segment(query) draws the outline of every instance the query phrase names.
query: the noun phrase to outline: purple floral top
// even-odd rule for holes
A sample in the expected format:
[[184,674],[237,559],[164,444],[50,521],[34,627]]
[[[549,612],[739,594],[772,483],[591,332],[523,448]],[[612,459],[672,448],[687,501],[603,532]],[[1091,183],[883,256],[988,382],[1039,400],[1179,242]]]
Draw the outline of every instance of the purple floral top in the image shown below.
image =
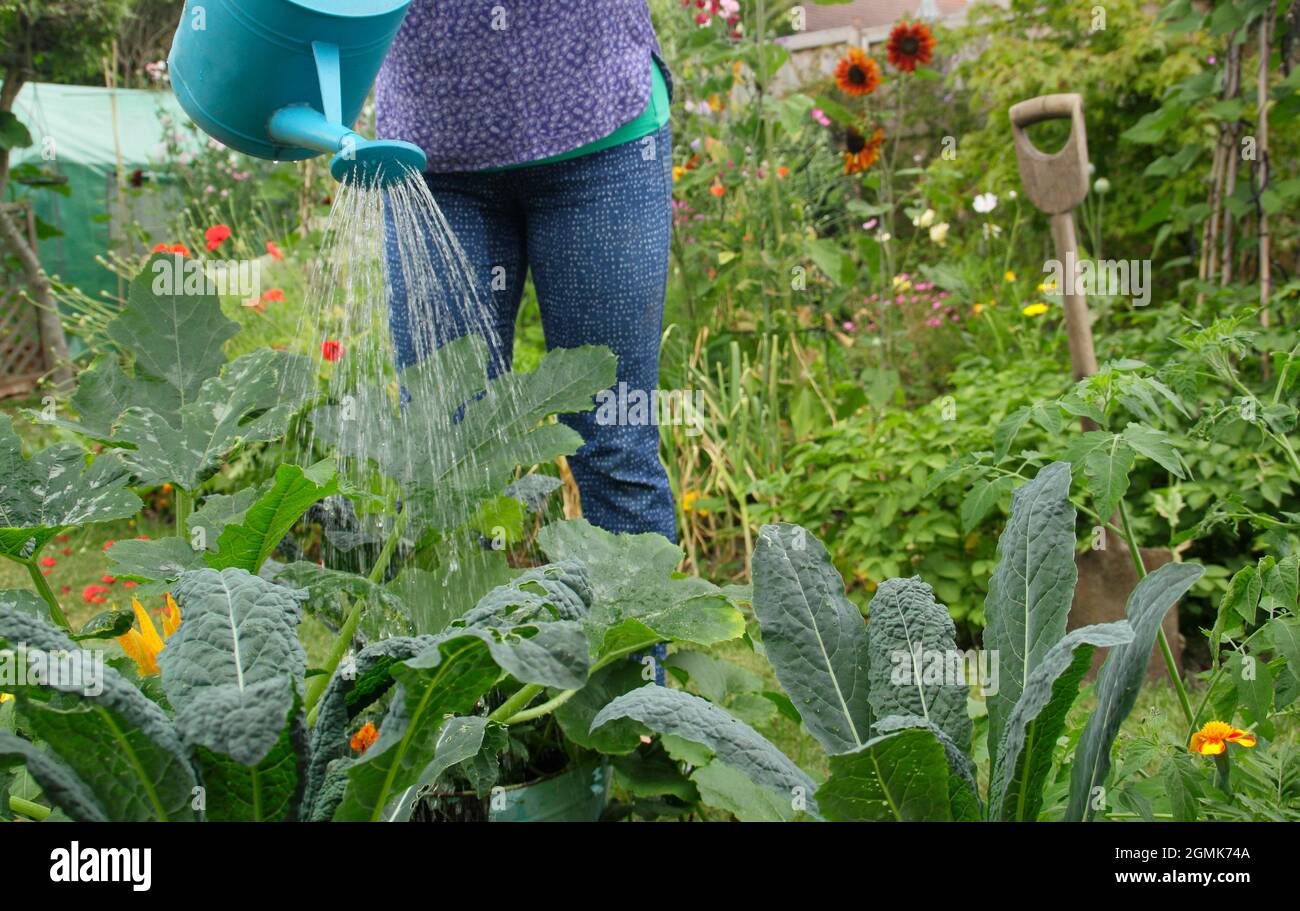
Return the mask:
[[648,104],[651,87],[650,56],[659,51],[646,0],[413,0],[377,80],[377,136],[414,142],[426,152],[431,172],[478,170],[527,162],[566,152],[599,139],[641,114]]

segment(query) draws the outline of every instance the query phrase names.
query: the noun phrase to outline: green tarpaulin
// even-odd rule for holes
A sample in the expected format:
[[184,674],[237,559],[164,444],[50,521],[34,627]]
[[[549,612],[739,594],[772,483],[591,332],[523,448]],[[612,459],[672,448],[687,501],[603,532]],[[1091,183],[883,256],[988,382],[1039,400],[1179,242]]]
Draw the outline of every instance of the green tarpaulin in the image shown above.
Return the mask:
[[116,177],[119,160],[125,173],[148,169],[162,160],[165,139],[159,113],[169,113],[179,125],[187,120],[171,92],[34,83],[23,86],[13,111],[32,134],[34,145],[13,151],[13,165],[29,162],[45,166],[67,179],[68,195],[14,186],[14,190],[35,202],[38,217],[63,233],[40,241],[40,257],[47,272],[95,297],[118,291],[116,278],[94,260],[110,250],[110,237],[120,237],[126,226],[112,221],[157,220],[159,200],[155,194],[117,199]]

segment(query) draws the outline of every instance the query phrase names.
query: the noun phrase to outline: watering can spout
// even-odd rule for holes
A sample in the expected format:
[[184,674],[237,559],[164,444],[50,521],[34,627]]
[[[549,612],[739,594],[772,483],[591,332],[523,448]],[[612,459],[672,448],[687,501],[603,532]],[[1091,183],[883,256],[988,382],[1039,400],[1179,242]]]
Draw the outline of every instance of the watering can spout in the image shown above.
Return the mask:
[[351,130],[411,0],[220,0],[188,0],[169,57],[169,70],[178,101],[200,128],[229,147],[257,157],[274,160],[300,160],[324,153],[333,155],[330,170],[335,179],[382,186],[403,179],[410,171],[423,172],[427,162],[418,146],[398,140],[370,140]]

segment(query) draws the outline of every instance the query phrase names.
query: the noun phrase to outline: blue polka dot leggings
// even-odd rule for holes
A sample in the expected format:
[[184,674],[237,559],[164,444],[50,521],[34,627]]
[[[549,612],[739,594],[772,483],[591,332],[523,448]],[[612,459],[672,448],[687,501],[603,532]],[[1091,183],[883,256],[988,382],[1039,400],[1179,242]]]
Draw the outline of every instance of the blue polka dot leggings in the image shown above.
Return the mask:
[[[610,347],[618,360],[616,390],[651,392],[656,389],[671,227],[671,133],[668,125],[655,134],[565,161],[499,171],[424,175],[430,190],[477,273],[482,295],[488,299],[501,349],[491,354],[497,369],[507,369],[526,275],[531,269],[548,350],[593,344]],[[595,525],[614,532],[658,532],[675,541],[675,509],[665,470],[659,458],[659,429],[652,421],[631,426],[598,422],[595,410],[560,418],[586,441],[569,463],[580,490],[584,515]],[[465,334],[465,327],[413,325],[399,268],[389,268],[389,314],[400,368],[415,362],[416,352]],[[390,264],[397,255],[391,225],[386,242]]]

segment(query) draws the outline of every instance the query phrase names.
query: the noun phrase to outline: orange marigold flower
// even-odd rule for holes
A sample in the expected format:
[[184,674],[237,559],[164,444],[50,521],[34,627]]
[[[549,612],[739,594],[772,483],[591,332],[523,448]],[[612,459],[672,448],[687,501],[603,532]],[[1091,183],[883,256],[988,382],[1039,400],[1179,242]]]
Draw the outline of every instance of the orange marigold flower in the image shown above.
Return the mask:
[[379,732],[373,722],[368,722],[350,738],[350,745],[352,750],[363,755],[378,739]]
[[838,87],[848,95],[863,96],[873,93],[880,83],[880,74],[878,65],[861,48],[851,48],[836,66],[835,77]]
[[859,173],[868,169],[877,162],[880,156],[884,140],[883,130],[877,128],[869,140],[857,128],[849,128],[845,137],[845,174]]
[[929,28],[922,22],[910,23],[902,22],[892,30],[887,47],[887,52],[890,63],[897,69],[904,72],[914,72],[918,64],[927,64],[931,61],[935,44],[935,40]]
[[1248,731],[1237,729],[1222,721],[1210,721],[1192,735],[1188,750],[1203,755],[1219,755],[1224,753],[1228,742],[1235,743],[1243,747],[1254,747],[1257,742],[1256,737]]
[[789,175],[790,169],[786,166],[782,165],[777,168],[777,174],[778,178],[784,178]]

